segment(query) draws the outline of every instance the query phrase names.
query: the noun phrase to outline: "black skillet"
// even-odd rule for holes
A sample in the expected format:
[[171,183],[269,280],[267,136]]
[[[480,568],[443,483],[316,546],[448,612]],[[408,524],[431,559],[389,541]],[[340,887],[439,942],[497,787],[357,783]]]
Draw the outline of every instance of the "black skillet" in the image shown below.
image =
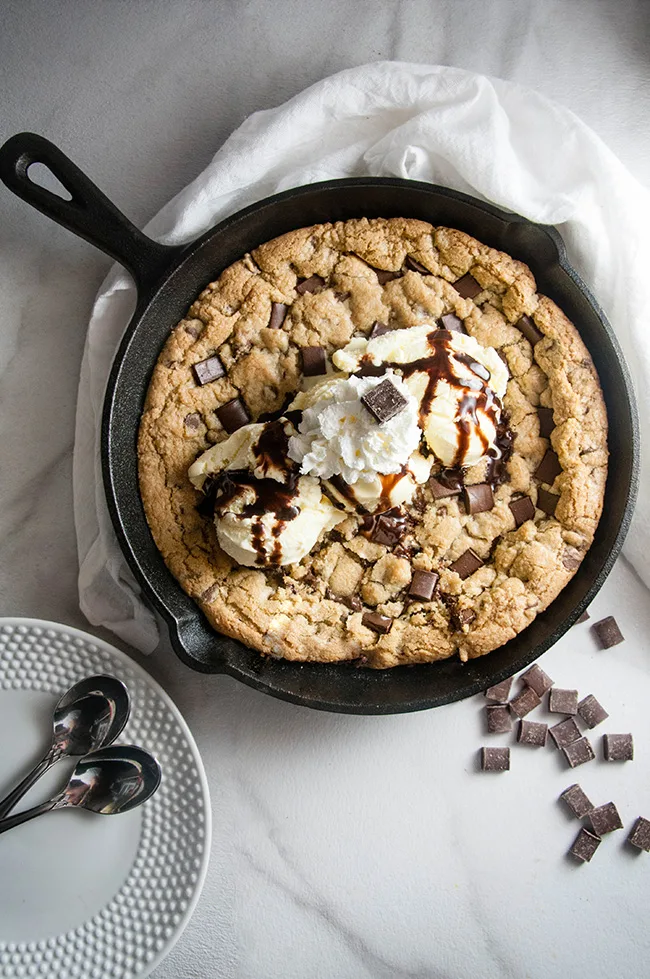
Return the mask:
[[[261,201],[233,215],[187,246],[171,247],[155,243],[134,227],[71,161],[49,141],[30,133],[13,136],[0,150],[0,178],[18,196],[116,259],[136,280],[138,304],[115,358],[105,396],[102,430],[103,475],[108,505],[121,548],[144,592],[168,623],[173,648],[188,667],[208,673],[226,673],[265,693],[314,708],[360,714],[398,713],[437,706],[475,694],[526,666],[557,641],[583,612],[604,582],[620,550],[630,522],[637,489],[639,441],[637,416],[629,374],[617,341],[603,312],[568,262],[560,235],[552,228],[534,224],[471,197],[433,185],[406,180],[369,177],[330,181],[297,188]],[[151,371],[168,333],[204,286],[244,253],[285,232],[308,224],[362,217],[412,217],[457,228],[528,263],[536,277],[540,291],[554,299],[576,324],[598,368],[606,400],[610,427],[610,469],[603,515],[594,542],[573,579],[554,602],[528,628],[495,652],[463,665],[457,660],[373,672],[349,665],[299,664],[262,657],[238,642],[215,633],[166,568],[148,530],[138,490],[136,434]],[[36,162],[46,165],[73,197],[68,202],[30,181],[27,168]]]

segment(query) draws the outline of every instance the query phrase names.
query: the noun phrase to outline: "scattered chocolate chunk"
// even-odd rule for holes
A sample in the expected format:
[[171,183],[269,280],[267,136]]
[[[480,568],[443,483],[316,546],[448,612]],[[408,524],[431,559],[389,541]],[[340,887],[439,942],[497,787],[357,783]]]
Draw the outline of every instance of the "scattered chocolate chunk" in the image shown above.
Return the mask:
[[633,735],[629,733],[624,734],[605,734],[603,737],[603,748],[605,761],[631,761],[634,757]]
[[514,325],[531,344],[533,346],[543,339],[543,335],[539,330],[532,319],[532,318],[524,314]]
[[558,748],[563,748],[576,741],[581,738],[581,732],[573,718],[569,718],[549,728],[549,731]]
[[379,321],[375,321],[372,326],[370,334],[370,340],[392,331],[391,330],[390,327],[386,324]]
[[430,601],[434,593],[439,577],[438,573],[421,570],[415,570],[409,588],[408,594],[410,598],[416,599],[422,601]]
[[334,296],[338,301],[343,302],[350,298],[351,294],[349,291],[340,291],[334,290]]
[[362,610],[363,606],[360,598],[355,595],[337,598],[339,601],[353,612],[358,612]]
[[365,408],[369,411],[379,424],[385,423],[403,410],[408,404],[406,399],[388,378],[362,396],[361,401]]
[[193,365],[193,369],[196,380],[199,385],[203,386],[224,376],[226,372],[218,356],[215,355]]
[[553,516],[560,498],[559,495],[551,493],[540,487],[538,491],[537,503],[537,507],[549,516]]
[[600,837],[590,832],[589,830],[582,828],[569,851],[569,853],[581,862],[590,862],[593,856],[602,841]]
[[535,513],[535,507],[530,498],[525,496],[509,502],[509,506],[515,521],[516,528],[520,527],[526,521],[534,519]]
[[364,358],[361,362],[356,372],[355,371],[356,376],[380,376],[384,374],[387,368],[385,364],[375,365],[371,361]]
[[406,518],[400,507],[394,507],[377,515],[368,515],[364,517],[361,530],[364,535],[374,542],[393,548],[403,537],[406,532]]
[[303,376],[308,377],[317,376],[326,374],[327,369],[326,364],[326,355],[323,346],[306,346],[301,349],[302,358]]
[[491,510],[494,506],[494,498],[492,488],[488,482],[471,485],[464,488],[463,495],[466,511],[470,515]]
[[199,322],[200,323],[191,323],[184,326],[185,332],[192,336],[194,339],[198,339],[203,331],[204,327],[204,324]]
[[627,838],[627,842],[638,849],[650,852],[650,821],[642,817],[638,817],[630,833]]
[[539,747],[544,747],[546,743],[548,730],[548,724],[529,721],[522,719],[520,721],[518,735],[517,739],[519,743]]
[[440,499],[460,495],[464,485],[463,481],[462,474],[454,470],[444,470],[435,476],[431,476],[428,481],[429,486],[435,499]]
[[431,275],[431,271],[412,257],[413,256],[408,255],[407,256],[404,263],[407,268],[415,272],[426,275]]
[[465,625],[468,625],[476,619],[476,614],[472,609],[468,608],[461,609],[455,608],[451,611],[451,619],[452,623],[457,630],[462,630]]
[[591,745],[587,738],[582,737],[563,747],[562,750],[571,768],[573,768],[590,761],[594,759],[595,755]]
[[591,809],[587,816],[594,833],[601,837],[606,834],[615,830],[623,828],[623,825],[620,816],[614,803],[610,802],[595,808]]
[[401,270],[395,271],[385,270],[374,268],[379,282],[382,286],[391,281],[401,276]]
[[325,280],[320,276],[315,274],[307,278],[301,279],[296,286],[296,291],[299,295],[303,295],[306,293],[313,293],[321,290],[325,285]]
[[393,620],[389,617],[384,616],[376,612],[364,612],[362,619],[362,624],[379,634],[387,634],[390,630],[392,626]]
[[594,696],[590,694],[581,700],[578,705],[578,713],[587,726],[592,729],[606,719],[609,715],[600,704]]
[[454,289],[458,292],[461,297],[472,299],[482,292],[483,288],[478,282],[470,273],[467,273],[453,283]]
[[507,733],[511,731],[512,727],[512,718],[507,705],[487,705],[485,709],[486,711],[487,729],[488,733]]
[[507,747],[483,747],[481,750],[481,767],[483,771],[492,771],[497,772],[508,771],[510,768],[510,749]]
[[465,334],[467,333],[463,322],[455,313],[450,312],[442,315],[437,322],[438,327],[450,332],[457,332]]
[[592,628],[596,634],[601,647],[604,649],[610,648],[625,640],[614,617],[610,616],[594,624]]
[[201,421],[201,417],[199,413],[195,412],[189,414],[185,416],[184,421],[185,427],[190,430],[195,431],[200,427]]
[[509,704],[511,710],[518,718],[522,718],[538,706],[542,701],[532,687],[527,686]]
[[507,702],[513,682],[514,677],[510,677],[497,684],[492,686],[485,691],[484,695],[487,699],[496,703],[502,704]]
[[289,308],[286,304],[275,302],[273,302],[271,306],[271,312],[268,324],[267,323],[269,329],[277,329],[281,328],[286,317]]
[[576,782],[561,793],[560,800],[564,801],[576,818],[581,818],[595,808],[579,785]]
[[540,698],[553,686],[553,680],[536,664],[534,664],[520,677],[527,686],[531,687]]
[[484,563],[472,549],[467,549],[458,559],[449,566],[449,570],[458,574],[461,579],[464,580],[478,570]]
[[552,485],[556,477],[563,471],[556,454],[552,449],[547,450],[534,475],[540,482]]
[[231,434],[251,421],[247,410],[240,398],[235,398],[215,410],[215,413],[226,431]]
[[539,420],[539,433],[541,437],[549,438],[555,427],[553,413],[553,409],[545,407],[538,407],[537,412]]
[[577,713],[578,705],[578,690],[563,689],[555,687],[550,690],[548,708],[550,712],[574,715]]
[[563,553],[562,558],[562,565],[568,570],[572,571],[578,568],[582,559],[582,554],[578,551],[572,548],[566,548]]
[[588,611],[584,611],[580,617],[576,620],[576,624],[578,624],[583,623],[589,619],[590,619],[590,615]]

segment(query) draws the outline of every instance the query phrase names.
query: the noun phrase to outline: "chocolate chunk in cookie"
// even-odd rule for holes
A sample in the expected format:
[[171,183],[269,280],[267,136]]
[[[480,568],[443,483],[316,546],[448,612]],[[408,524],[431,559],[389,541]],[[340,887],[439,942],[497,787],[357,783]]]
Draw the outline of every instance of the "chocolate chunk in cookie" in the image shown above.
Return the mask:
[[464,485],[462,474],[458,470],[444,470],[429,478],[428,483],[434,499],[440,499],[460,495]]
[[404,263],[407,269],[411,270],[418,273],[425,275],[431,275],[430,270],[416,260],[410,255],[407,255]]
[[539,433],[541,437],[549,438],[555,428],[553,410],[552,408],[544,407],[538,407],[537,411],[539,422]]
[[551,493],[540,487],[538,491],[537,503],[537,507],[549,516],[553,516],[560,498],[559,495]]
[[370,334],[370,339],[373,339],[377,337],[392,331],[387,324],[377,321],[373,322]]
[[393,271],[380,269],[373,267],[379,282],[382,286],[395,279],[401,276],[402,274],[401,270]]
[[464,580],[485,564],[471,548],[465,551],[458,559],[449,566],[449,570],[458,574],[460,578]]
[[194,412],[185,416],[184,421],[185,426],[187,430],[193,431],[197,431],[201,424],[201,417],[198,412]]
[[439,328],[451,332],[456,332],[468,335],[463,322],[456,314],[450,312],[443,315],[436,321]]
[[470,273],[467,273],[452,284],[454,288],[462,298],[474,299],[484,289]]
[[387,634],[391,629],[393,621],[390,617],[384,616],[377,612],[372,611],[370,612],[365,612],[362,617],[362,624],[379,634]]
[[533,520],[535,515],[535,507],[530,498],[526,496],[509,502],[509,506],[515,521],[516,529],[529,520]]
[[409,587],[408,594],[410,598],[422,601],[430,601],[433,595],[439,579],[439,575],[434,572],[419,570],[415,570]]
[[385,423],[407,407],[408,401],[388,378],[361,396],[361,402],[379,424]]
[[298,294],[303,295],[307,293],[313,293],[321,291],[327,282],[320,276],[315,274],[307,278],[300,279],[295,287]]
[[364,515],[360,531],[372,541],[386,546],[393,547],[400,541],[406,532],[406,519],[400,507],[394,507],[377,515]]
[[250,418],[246,407],[240,398],[234,398],[222,406],[216,409],[215,413],[227,433],[231,434],[243,426],[249,424]]
[[521,317],[514,325],[533,346],[543,339],[543,335],[536,326],[532,318],[526,315],[522,315]]
[[193,370],[197,383],[202,386],[209,383],[224,377],[226,372],[218,356],[215,355],[193,365]]
[[546,451],[542,460],[536,470],[534,475],[540,482],[552,485],[556,477],[563,471],[556,453],[550,449]]
[[302,370],[303,376],[307,377],[323,375],[327,373],[326,356],[324,348],[320,346],[306,346],[301,349],[302,361]]
[[278,329],[282,327],[288,311],[289,306],[283,303],[273,302],[271,306],[271,312],[268,324],[268,329]]
[[494,498],[492,488],[489,483],[482,483],[468,486],[465,486],[463,493],[464,502],[467,513],[471,515],[491,510],[494,506]]

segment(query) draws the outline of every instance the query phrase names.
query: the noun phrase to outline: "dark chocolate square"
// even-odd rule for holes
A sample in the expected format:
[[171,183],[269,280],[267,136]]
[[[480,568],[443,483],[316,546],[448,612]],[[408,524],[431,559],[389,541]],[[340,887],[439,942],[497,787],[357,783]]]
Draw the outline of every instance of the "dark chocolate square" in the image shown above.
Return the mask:
[[553,680],[536,664],[534,664],[520,677],[527,686],[531,687],[540,698],[553,686]]
[[503,772],[510,770],[510,749],[507,747],[483,747],[481,750],[481,767],[483,771]]
[[587,738],[582,737],[561,748],[571,768],[573,768],[590,761],[596,758],[591,745]]
[[520,719],[518,735],[517,739],[519,743],[531,746],[541,747],[545,746],[547,738],[548,728],[547,724]]
[[288,311],[289,306],[283,303],[273,302],[271,306],[271,312],[268,324],[268,329],[278,329],[282,327]]
[[590,694],[581,700],[578,705],[578,713],[587,726],[592,729],[607,718],[608,714],[593,695]]
[[552,449],[548,449],[534,474],[534,475],[540,482],[552,485],[556,477],[563,471],[556,454]]
[[401,276],[402,274],[401,270],[394,271],[378,269],[373,267],[379,282],[382,286],[395,279]]
[[305,377],[325,375],[327,371],[325,349],[321,346],[306,346],[301,349],[302,361],[302,372]]
[[623,734],[605,734],[603,737],[603,751],[605,760],[610,761],[631,761],[634,757],[634,752],[633,737],[631,733]]
[[614,617],[609,616],[592,625],[592,628],[598,639],[601,648],[606,649],[623,642],[624,638]]
[[553,408],[543,407],[538,407],[537,411],[539,422],[539,431],[540,437],[549,438],[555,428],[553,412]]
[[509,733],[512,729],[512,716],[506,704],[495,704],[491,705],[487,705],[485,709],[486,713],[487,729],[488,733]]
[[524,523],[529,520],[534,520],[535,514],[535,507],[530,498],[525,496],[509,502],[509,507],[514,518],[516,528],[518,528]]
[[624,827],[617,809],[613,801],[592,809],[588,814],[587,818],[591,826],[594,833],[601,837],[606,834]]
[[538,490],[537,503],[537,507],[549,516],[553,516],[560,498],[559,495],[550,492],[541,487]]
[[439,577],[438,573],[421,570],[415,570],[409,588],[408,594],[410,598],[423,601],[430,601],[433,596]]
[[389,617],[384,616],[373,611],[363,613],[362,620],[362,624],[379,634],[387,634],[390,630],[394,621]]
[[534,322],[532,318],[524,314],[520,318],[514,325],[533,346],[537,344],[543,337],[543,335]]
[[449,570],[458,574],[463,581],[485,564],[472,549],[467,549],[458,559],[449,566]]
[[494,506],[494,499],[492,487],[488,482],[485,483],[475,484],[465,487],[463,492],[465,507],[468,514],[474,514],[491,510]]
[[402,395],[388,377],[374,388],[362,395],[360,400],[364,406],[373,416],[379,424],[385,423],[405,409],[408,403],[406,398]]
[[379,321],[375,321],[372,326],[370,334],[370,339],[373,339],[389,332],[391,332],[391,328],[386,324]]
[[462,478],[462,474],[454,470],[443,470],[428,479],[428,484],[431,489],[434,499],[440,499],[459,495],[463,489],[464,483]]
[[412,271],[425,275],[429,275],[433,274],[430,270],[416,260],[410,255],[407,255],[404,263],[407,268]]
[[540,698],[532,687],[526,686],[517,696],[511,700],[509,705],[511,710],[518,718],[522,718],[542,703]]
[[569,853],[582,862],[589,862],[602,841],[599,837],[583,827],[579,833],[570,850]]
[[438,319],[437,324],[440,328],[450,332],[457,332],[467,334],[463,321],[455,314],[450,312],[444,314]]
[[558,748],[563,748],[581,738],[581,733],[574,719],[571,717],[551,727],[549,731]]
[[325,284],[325,279],[318,275],[315,274],[309,277],[299,280],[296,286],[296,291],[299,295],[303,295],[306,293],[313,293],[321,291]]
[[638,817],[630,833],[627,838],[627,842],[638,849],[650,852],[650,820],[643,817]]
[[496,703],[502,704],[507,703],[514,678],[510,677],[490,687],[484,692],[484,696],[489,700]]
[[478,282],[470,273],[467,273],[453,283],[454,289],[458,292],[461,297],[472,299],[482,292],[483,288]]
[[578,705],[578,691],[554,687],[550,691],[548,708],[550,712],[574,715],[577,713]]
[[214,355],[206,359],[193,365],[193,370],[197,383],[202,386],[212,382],[225,376],[225,370],[218,356]]
[[215,410],[215,413],[225,430],[230,434],[242,427],[250,422],[250,418],[247,410],[240,398],[235,398]]
[[579,785],[576,782],[561,793],[560,798],[569,808],[576,818],[582,818],[594,808],[593,805]]

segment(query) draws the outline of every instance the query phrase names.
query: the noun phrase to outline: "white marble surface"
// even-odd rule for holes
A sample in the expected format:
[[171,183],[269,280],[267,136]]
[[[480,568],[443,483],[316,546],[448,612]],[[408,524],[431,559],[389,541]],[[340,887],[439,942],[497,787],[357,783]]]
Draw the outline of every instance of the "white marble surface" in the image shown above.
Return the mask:
[[[182,708],[204,755],[214,801],[214,844],[210,873],[196,914],[176,949],[156,971],[154,979],[290,979],[294,977],[446,979],[569,976],[573,979],[636,979],[648,970],[650,857],[625,851],[622,832],[606,840],[589,867],[575,868],[563,856],[577,829],[554,800],[575,779],[553,752],[514,747],[512,771],[499,777],[475,773],[475,750],[483,742],[479,699],[417,715],[382,718],[338,717],[275,702],[222,677],[203,678],[184,669],[164,642],[146,664]],[[490,0],[410,0],[310,5],[302,0],[140,3],[6,0],[0,11],[0,63],[3,93],[0,138],[28,128],[58,142],[139,225],[202,168],[227,134],[252,110],[275,105],[324,75],[347,66],[384,58],[451,64],[520,81],[571,107],[601,135],[641,181],[650,186],[650,65],[650,5],[644,0]],[[0,189],[0,286],[3,312],[0,336],[0,614],[52,618],[85,628],[76,599],[76,557],[71,508],[71,457],[76,382],[90,304],[110,262]],[[639,813],[649,817],[650,682],[648,593],[620,560],[592,609],[595,616],[616,613],[627,642],[607,652],[597,651],[587,625],[575,627],[541,662],[558,683],[598,695],[612,715],[603,730],[635,732],[638,759],[631,765],[591,764],[575,773],[595,802],[617,801],[627,827]]]

